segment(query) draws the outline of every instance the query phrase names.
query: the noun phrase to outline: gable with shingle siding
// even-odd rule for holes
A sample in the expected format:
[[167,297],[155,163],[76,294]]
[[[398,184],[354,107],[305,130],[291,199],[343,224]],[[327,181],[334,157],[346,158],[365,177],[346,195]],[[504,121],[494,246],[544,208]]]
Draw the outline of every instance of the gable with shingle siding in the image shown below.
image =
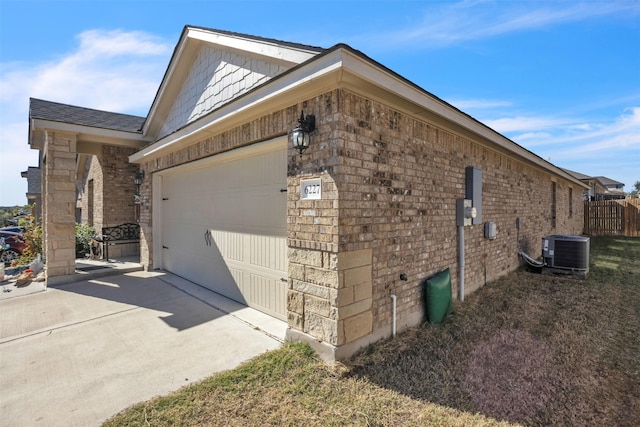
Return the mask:
[[160,132],[160,138],[205,115],[216,108],[287,70],[286,66],[268,61],[263,58],[253,57],[238,52],[221,50],[213,47],[204,46],[200,50],[195,59],[192,67],[184,81],[179,93],[175,99]]

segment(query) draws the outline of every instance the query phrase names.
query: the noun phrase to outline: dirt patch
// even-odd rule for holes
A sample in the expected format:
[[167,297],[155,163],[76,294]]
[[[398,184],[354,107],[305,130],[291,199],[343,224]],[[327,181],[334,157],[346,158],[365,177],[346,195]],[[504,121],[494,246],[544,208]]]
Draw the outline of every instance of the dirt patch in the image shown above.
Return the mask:
[[468,370],[464,382],[465,388],[480,411],[486,415],[501,419],[524,421],[533,414],[544,408],[557,389],[556,378],[551,349],[545,342],[524,331],[518,330],[501,330],[489,339],[479,343],[470,355]]

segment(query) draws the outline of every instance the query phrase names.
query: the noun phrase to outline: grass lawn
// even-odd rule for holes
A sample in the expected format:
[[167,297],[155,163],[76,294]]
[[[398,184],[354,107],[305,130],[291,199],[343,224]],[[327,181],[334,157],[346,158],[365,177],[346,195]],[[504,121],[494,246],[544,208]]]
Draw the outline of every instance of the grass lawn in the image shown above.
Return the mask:
[[321,363],[306,345],[288,343],[278,350],[264,354],[230,371],[215,375],[199,383],[187,386],[175,393],[133,406],[107,421],[106,426],[266,425],[295,426],[359,425],[363,426],[412,425],[472,426],[505,425],[599,425],[636,426],[640,419],[640,238],[591,238],[591,269],[587,280],[518,271],[486,286],[455,306],[455,313],[440,325],[424,324],[370,347],[350,361],[332,366]]

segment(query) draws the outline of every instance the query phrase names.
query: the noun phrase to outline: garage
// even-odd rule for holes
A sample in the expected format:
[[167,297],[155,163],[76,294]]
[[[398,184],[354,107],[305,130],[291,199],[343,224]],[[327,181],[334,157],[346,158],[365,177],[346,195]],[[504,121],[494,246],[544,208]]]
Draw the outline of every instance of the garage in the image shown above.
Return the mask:
[[154,191],[160,204],[154,234],[161,240],[155,243],[161,254],[162,268],[227,297],[280,319],[286,319],[287,265],[286,219],[287,197],[286,191],[287,167],[287,139],[281,138],[237,149],[162,172],[154,182]]

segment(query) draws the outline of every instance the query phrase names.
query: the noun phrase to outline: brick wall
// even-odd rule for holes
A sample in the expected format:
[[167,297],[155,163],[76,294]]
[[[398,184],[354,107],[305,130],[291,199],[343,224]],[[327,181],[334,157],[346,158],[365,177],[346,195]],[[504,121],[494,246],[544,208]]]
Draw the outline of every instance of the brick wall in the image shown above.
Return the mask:
[[136,189],[132,179],[138,170],[138,165],[129,163],[128,157],[137,150],[131,148],[107,145],[102,145],[102,154],[89,156],[83,181],[82,214],[81,218],[83,223],[89,223],[89,205],[90,201],[89,182],[93,179],[93,223],[97,231],[106,226],[113,226],[129,222],[136,222],[134,204],[134,194]]
[[123,223],[136,222],[135,213],[134,196],[136,189],[134,182],[134,177],[138,169],[138,165],[129,163],[128,159],[136,150],[131,148],[116,146],[104,145],[102,148],[102,157],[101,161],[103,176],[103,195],[104,199],[103,210],[103,226],[115,226]]
[[[354,351],[361,345],[391,333],[391,294],[397,295],[398,329],[424,320],[422,281],[443,268],[451,268],[454,290],[458,284],[456,201],[465,195],[465,168],[471,166],[481,169],[483,176],[483,221],[497,222],[497,240],[484,240],[482,224],[465,228],[466,267],[465,272],[466,294],[519,267],[518,244],[532,256],[540,254],[540,237],[553,233],[580,233],[582,229],[582,191],[577,185],[486,146],[486,141],[471,141],[447,130],[341,88],[273,113],[144,164],[147,177],[144,184],[141,223],[146,240],[143,245],[144,262],[151,267],[153,259],[151,240],[151,173],[284,134],[296,125],[301,110],[316,115],[316,126],[311,147],[300,157],[294,149],[289,150],[288,177],[288,217],[289,271],[288,322],[293,329],[335,347],[350,347]],[[300,179],[320,178],[322,182],[322,200],[299,200]],[[556,182],[556,226],[552,226],[552,179]],[[572,216],[568,215],[570,187],[572,195]],[[516,217],[521,219],[521,230],[516,230]],[[400,273],[407,273],[408,281],[399,280]]]
[[[374,330],[390,330],[391,305],[390,294],[395,293],[398,298],[398,321],[419,318],[423,310],[423,279],[450,266],[455,289],[458,284],[456,200],[465,196],[465,167],[472,166],[481,169],[483,174],[483,222],[496,221],[498,231],[497,240],[484,240],[482,224],[465,228],[465,293],[470,293],[490,281],[518,267],[516,218],[521,218],[522,224],[519,234],[521,246],[534,256],[540,255],[541,236],[557,232],[579,234],[582,229],[581,189],[569,182],[446,130],[418,120],[386,106],[345,91],[343,95],[341,110],[344,114],[341,174],[336,177],[340,207],[340,252],[371,248],[373,252],[373,304]],[[552,228],[551,207],[551,181],[556,180],[556,226]],[[569,217],[569,188],[573,188],[573,213]],[[400,273],[407,273],[407,282],[398,280]]]
[[[83,190],[81,204],[81,222],[84,224],[92,224],[99,233],[103,223],[102,219],[103,205],[103,193],[101,190],[103,187],[103,175],[100,160],[102,156],[90,155],[87,160],[83,180]],[[94,188],[90,189],[90,182],[93,181],[92,187]]]

